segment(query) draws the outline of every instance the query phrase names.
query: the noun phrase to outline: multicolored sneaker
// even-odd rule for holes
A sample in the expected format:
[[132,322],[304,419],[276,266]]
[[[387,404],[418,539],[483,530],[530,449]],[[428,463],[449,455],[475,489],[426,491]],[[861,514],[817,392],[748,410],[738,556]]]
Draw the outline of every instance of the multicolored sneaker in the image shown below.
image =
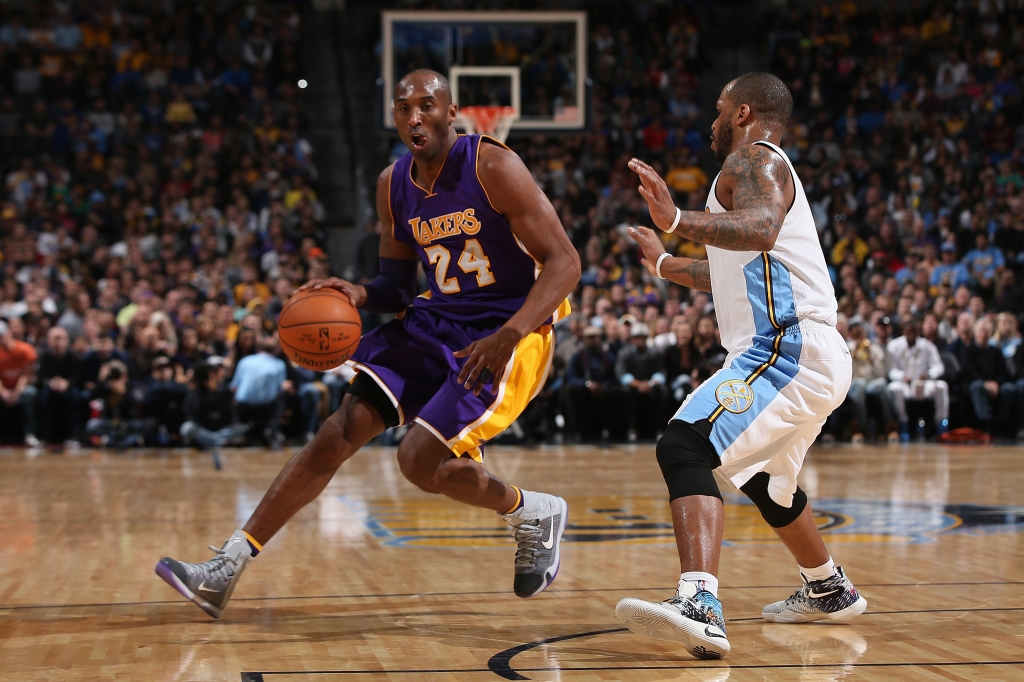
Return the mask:
[[181,594],[214,618],[220,618],[244,569],[260,549],[252,546],[247,535],[239,529],[219,548],[209,545],[216,555],[211,560],[199,563],[180,562],[169,557],[162,558],[155,568],[156,574]]
[[811,581],[801,574],[804,585],[786,600],[773,603],[763,607],[762,616],[766,621],[780,623],[799,623],[816,621],[826,619],[833,622],[843,623],[848,622],[865,611],[867,606],[867,600],[860,595],[841,567],[837,566],[835,575],[825,580]]
[[633,598],[622,599],[616,606],[615,614],[619,621],[634,633],[653,638],[682,643],[693,656],[702,659],[720,659],[732,649],[726,635],[721,602],[707,590],[698,590],[693,583],[681,582],[674,597],[659,603]]
[[568,510],[566,502],[562,497],[522,490],[523,505],[518,511],[502,516],[512,527],[512,533],[518,544],[515,560],[514,593],[521,598],[528,598],[538,595],[550,585],[557,575],[560,563],[560,542],[566,527]]

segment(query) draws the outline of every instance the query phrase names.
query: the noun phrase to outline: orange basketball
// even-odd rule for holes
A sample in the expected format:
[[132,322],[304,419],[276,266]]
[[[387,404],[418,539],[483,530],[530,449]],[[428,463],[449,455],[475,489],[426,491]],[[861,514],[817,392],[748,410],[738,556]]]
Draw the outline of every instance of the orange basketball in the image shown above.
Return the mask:
[[282,310],[278,324],[278,330],[281,346],[289,358],[298,365],[316,371],[325,371],[339,366],[347,360],[357,348],[361,335],[361,321],[358,312],[345,294],[333,289],[323,289],[300,292],[292,296]]

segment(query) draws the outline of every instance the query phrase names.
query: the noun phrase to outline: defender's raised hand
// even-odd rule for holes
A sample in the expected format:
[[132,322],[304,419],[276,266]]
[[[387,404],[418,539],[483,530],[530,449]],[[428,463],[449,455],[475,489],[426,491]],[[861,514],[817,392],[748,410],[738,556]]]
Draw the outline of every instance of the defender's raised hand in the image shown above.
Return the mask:
[[668,187],[662,178],[647,163],[633,157],[628,163],[628,167],[638,175],[642,184],[638,190],[647,202],[654,223],[661,231],[669,232],[675,221],[677,210]]
[[627,233],[641,248],[643,255],[641,262],[650,274],[657,276],[656,265],[659,258],[665,251],[660,239],[655,231],[646,227],[638,226],[627,228]]

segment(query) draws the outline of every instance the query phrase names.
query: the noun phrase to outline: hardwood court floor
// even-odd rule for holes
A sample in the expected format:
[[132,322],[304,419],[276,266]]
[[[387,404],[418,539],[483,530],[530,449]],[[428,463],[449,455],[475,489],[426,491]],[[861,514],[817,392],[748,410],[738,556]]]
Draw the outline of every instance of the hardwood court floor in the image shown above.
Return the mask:
[[720,662],[697,661],[673,646],[625,633],[613,617],[614,604],[627,594],[657,600],[670,596],[678,574],[663,484],[650,445],[601,450],[593,448],[489,449],[486,463],[501,477],[529,488],[556,492],[569,499],[570,516],[560,576],[548,593],[529,601],[511,595],[514,545],[497,515],[419,493],[401,477],[392,451],[369,448],[347,464],[322,497],[296,517],[247,570],[223,619],[214,622],[155,577],[152,566],[164,555],[202,561],[247,517],[289,453],[225,451],[223,471],[214,471],[208,455],[189,451],[51,454],[0,452],[0,680],[201,680],[319,682],[542,680],[546,681],[963,680],[1024,680],[1024,449],[1007,447],[838,447],[813,449],[801,480],[815,504],[832,553],[869,600],[868,612],[851,625],[777,625],[760,621],[761,606],[790,595],[798,581],[794,563],[750,505],[729,494],[721,583],[732,653]]

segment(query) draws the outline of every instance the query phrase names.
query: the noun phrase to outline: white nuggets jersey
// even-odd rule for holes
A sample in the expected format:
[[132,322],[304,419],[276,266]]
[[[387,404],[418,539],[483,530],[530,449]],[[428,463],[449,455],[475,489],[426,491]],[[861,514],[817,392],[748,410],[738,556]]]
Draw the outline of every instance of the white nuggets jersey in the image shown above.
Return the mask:
[[[829,414],[844,401],[852,379],[852,361],[845,341],[835,328],[837,305],[806,197],[790,162],[777,146],[759,141],[786,159],[795,187],[795,199],[785,219],[773,249],[769,252],[733,251],[708,246],[712,291],[723,344],[729,351],[725,366],[688,396],[673,418],[692,424],[709,438],[721,458],[720,473],[738,488],[762,470],[769,475],[768,493],[780,505],[790,507],[803,459]],[[707,212],[726,212],[715,197],[717,176],[708,199]]]
[[[768,335],[804,319],[811,319],[834,327],[837,317],[837,304],[812,215],[804,190],[790,161],[780,148],[768,141],[754,143],[772,149],[784,159],[793,177],[795,196],[772,250],[766,253],[751,251],[733,251],[707,246],[714,302],[723,345],[731,356],[750,347],[754,335]],[[716,196],[718,175],[712,184],[705,211],[712,213],[726,213]]]

